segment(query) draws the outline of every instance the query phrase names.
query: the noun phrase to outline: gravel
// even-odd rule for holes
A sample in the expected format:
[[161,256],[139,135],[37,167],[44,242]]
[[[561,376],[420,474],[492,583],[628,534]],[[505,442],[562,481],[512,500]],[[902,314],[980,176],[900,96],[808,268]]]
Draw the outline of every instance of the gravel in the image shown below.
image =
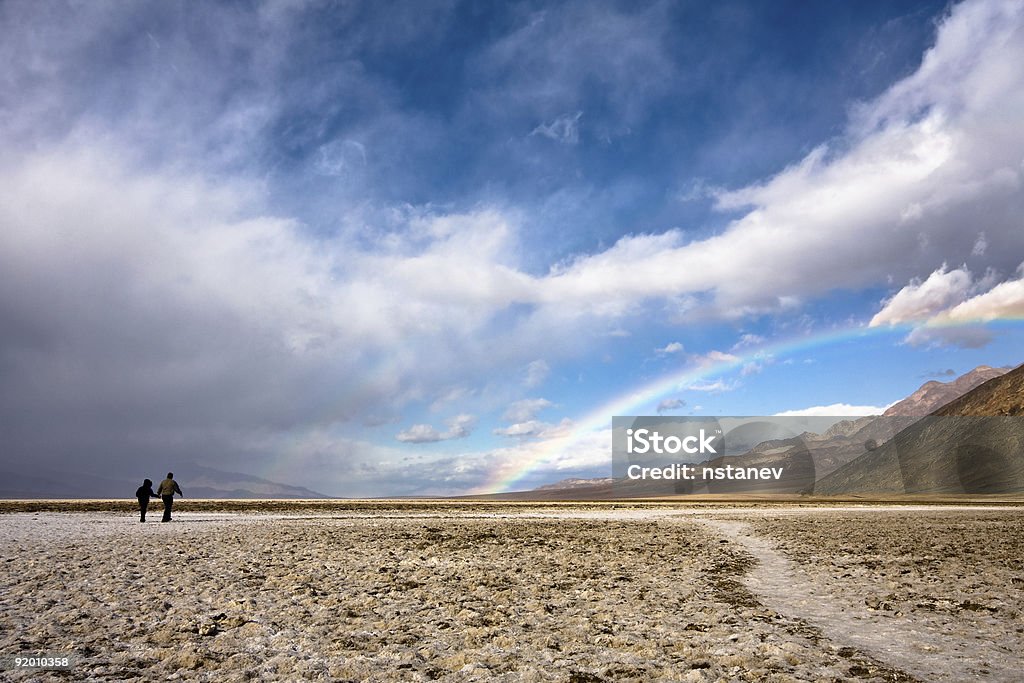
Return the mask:
[[[561,508],[545,510],[531,508],[442,513],[389,511],[302,515],[180,512],[171,524],[133,522],[129,514],[36,512],[0,514],[0,655],[51,653],[75,657],[72,671],[2,671],[3,680],[122,680],[130,678],[214,681],[285,680],[364,681],[720,681],[919,680],[906,658],[892,657],[821,621],[821,612],[773,598],[789,580],[815,584],[835,610],[855,607],[899,632],[909,615],[926,614],[963,642],[1007,654],[1003,666],[1020,652],[1022,513],[1016,510],[914,510],[890,514],[808,508],[773,511]],[[962,652],[933,652],[939,673],[963,664]],[[752,581],[760,567],[791,574],[775,583]],[[1001,667],[973,675],[1001,681]]]

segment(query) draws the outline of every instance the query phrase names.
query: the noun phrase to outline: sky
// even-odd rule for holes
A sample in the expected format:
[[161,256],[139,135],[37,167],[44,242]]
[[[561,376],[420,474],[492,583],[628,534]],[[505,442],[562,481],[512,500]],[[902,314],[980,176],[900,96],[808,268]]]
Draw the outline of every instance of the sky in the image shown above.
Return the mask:
[[612,415],[875,414],[931,379],[946,381],[978,365],[1015,366],[1024,361],[1024,69],[1024,3],[1003,1],[649,2],[60,2],[13,0],[0,5],[0,460],[7,471],[116,472],[135,480],[194,463],[345,496],[442,495],[529,488],[570,477],[610,475]]

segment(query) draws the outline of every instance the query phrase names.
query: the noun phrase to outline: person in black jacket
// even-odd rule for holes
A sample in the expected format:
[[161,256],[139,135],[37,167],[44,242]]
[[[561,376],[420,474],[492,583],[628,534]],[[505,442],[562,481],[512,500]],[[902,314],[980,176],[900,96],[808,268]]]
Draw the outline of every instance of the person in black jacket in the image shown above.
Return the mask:
[[148,477],[136,491],[136,496],[138,500],[140,512],[140,522],[146,522],[146,514],[150,498],[158,496],[152,489],[153,482]]

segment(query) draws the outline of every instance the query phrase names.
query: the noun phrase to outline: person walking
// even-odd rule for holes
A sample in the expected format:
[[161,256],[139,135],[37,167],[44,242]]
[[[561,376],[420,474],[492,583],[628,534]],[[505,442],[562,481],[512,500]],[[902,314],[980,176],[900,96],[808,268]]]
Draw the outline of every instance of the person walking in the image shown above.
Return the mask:
[[161,496],[164,507],[162,522],[167,522],[171,521],[171,514],[173,502],[173,497],[175,493],[184,496],[178,484],[173,477],[173,473],[169,472],[166,479],[161,482],[157,492]]
[[158,496],[152,489],[153,482],[147,478],[137,490],[136,495],[138,501],[140,512],[140,522],[144,523],[146,520],[146,514],[151,496],[152,497]]

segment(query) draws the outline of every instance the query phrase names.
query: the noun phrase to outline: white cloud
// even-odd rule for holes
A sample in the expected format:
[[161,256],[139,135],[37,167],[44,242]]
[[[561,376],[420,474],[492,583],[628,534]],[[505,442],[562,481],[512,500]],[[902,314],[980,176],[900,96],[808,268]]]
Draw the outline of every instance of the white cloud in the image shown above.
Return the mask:
[[975,349],[987,346],[994,338],[993,332],[985,328],[977,326],[957,327],[935,326],[920,326],[912,330],[905,338],[904,342],[914,347],[937,348],[947,346]]
[[565,472],[584,470],[611,472],[611,456],[609,446],[611,442],[611,429],[604,429],[571,436],[574,425],[570,420],[564,420],[559,424],[551,427],[534,438],[517,440],[511,446],[489,450],[483,454],[475,453],[462,456],[470,464],[483,460],[490,472],[520,472],[524,462],[534,463],[529,472],[529,478],[517,482],[513,489],[527,489],[562,478]]
[[686,406],[686,402],[684,400],[676,398],[668,398],[660,401],[656,407],[656,411],[659,415],[668,412],[678,410]]
[[510,422],[526,422],[532,420],[540,411],[553,406],[553,403],[543,398],[535,398],[533,399],[525,399],[517,401],[508,406],[503,416],[503,419]]
[[711,382],[705,381],[691,383],[684,388],[689,391],[693,391],[711,393],[721,393],[731,391],[738,387],[737,383],[731,383],[720,379]]
[[948,320],[952,322],[973,321],[987,321],[999,318],[1019,318],[1024,317],[1024,278],[1000,283],[988,291],[977,295],[958,304],[940,316],[939,321]]
[[355,140],[345,139],[325,144],[319,148],[316,163],[317,171],[323,175],[334,176],[343,176],[366,167],[367,163],[367,155],[365,145]]
[[762,373],[765,364],[758,362],[752,362],[754,361],[744,364],[740,373],[743,377]]
[[716,350],[712,350],[704,354],[696,354],[691,357],[691,362],[700,367],[705,367],[722,363],[730,364],[739,362],[741,359],[737,356],[729,353]]
[[914,346],[934,346],[951,345],[966,348],[981,348],[993,340],[993,333],[980,324],[999,318],[1015,319],[1024,316],[1024,276],[997,283],[994,273],[990,272],[980,280],[975,280],[970,272],[965,268],[947,272],[944,266],[933,272],[925,282],[913,281],[886,302],[883,308],[871,321],[871,326],[909,322],[917,324],[904,341]]
[[743,365],[740,372],[741,376],[748,376],[761,373],[765,367],[772,366],[777,362],[775,356],[762,350],[754,354],[753,359]]
[[556,424],[535,420],[530,420],[512,424],[507,427],[494,429],[493,433],[500,436],[522,438],[550,439],[563,436],[571,429],[573,422],[567,418],[563,418],[561,422]]
[[751,333],[745,333],[740,338],[733,346],[731,350],[737,350],[748,347],[757,346],[765,342],[765,337]]
[[680,353],[684,351],[684,346],[678,342],[670,342],[664,347],[656,349],[655,352],[660,355],[668,355]]
[[493,433],[500,436],[517,437],[534,437],[539,435],[545,431],[550,425],[536,420],[527,420],[527,421],[515,423],[507,427],[494,429]]
[[432,426],[428,424],[414,424],[409,428],[398,433],[395,438],[399,441],[409,443],[420,443],[437,442],[444,439],[441,433]]
[[547,124],[543,123],[537,126],[531,133],[531,135],[540,135],[564,144],[576,145],[579,141],[579,121],[583,113],[581,110],[571,115],[567,114],[556,119]]
[[923,282],[914,279],[891,298],[885,302],[882,309],[871,319],[869,326],[891,325],[924,320],[956,303],[963,301],[972,286],[972,277],[965,267],[949,271],[944,264],[940,269],[936,270]]
[[476,423],[476,417],[468,414],[460,414],[446,421],[448,429],[442,432],[427,424],[416,424],[398,433],[395,438],[399,441],[407,443],[422,443],[443,441],[464,438],[470,434]]
[[829,404],[831,405],[815,406],[802,409],[784,411],[774,414],[777,416],[858,416],[881,415],[888,406],[853,405],[842,403]]

